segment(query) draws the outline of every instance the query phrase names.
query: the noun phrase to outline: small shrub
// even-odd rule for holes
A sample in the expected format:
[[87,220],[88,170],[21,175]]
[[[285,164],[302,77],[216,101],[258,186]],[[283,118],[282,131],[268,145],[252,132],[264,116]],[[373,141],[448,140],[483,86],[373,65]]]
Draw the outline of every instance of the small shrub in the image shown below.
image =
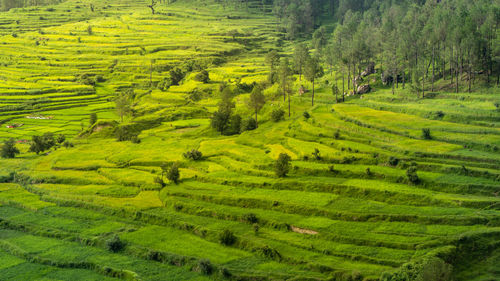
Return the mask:
[[195,161],[202,159],[202,152],[201,152],[196,149],[192,149],[192,150],[187,152],[183,154],[184,158],[189,159]]
[[257,251],[264,257],[276,260],[280,260],[281,258],[281,254],[277,251],[274,249],[273,249],[266,245],[266,246],[263,247],[258,249]]
[[93,30],[91,25],[90,24],[87,28],[87,31],[88,35],[92,35],[93,34]]
[[339,138],[340,140],[340,132],[341,131],[337,130],[336,131],[334,134],[334,138],[338,140]]
[[132,143],[136,144],[140,144],[141,142],[140,138],[137,136],[132,136],[130,140]]
[[437,111],[435,114],[436,118],[441,119],[445,116],[445,113],[442,111]]
[[257,223],[258,221],[258,220],[257,216],[253,213],[247,213],[249,214],[244,214],[242,217],[243,221],[247,222],[248,223]]
[[113,237],[106,241],[106,246],[109,251],[114,252],[118,252],[122,250],[125,247],[125,243],[120,240],[120,238],[116,235],[113,236]]
[[98,118],[96,113],[91,113],[89,119],[89,125],[92,126],[97,122]]
[[129,127],[125,126],[121,126],[115,129],[115,135],[118,142],[128,141],[132,140],[133,137],[137,137],[130,129]]
[[197,81],[204,83],[208,83],[210,80],[209,76],[209,72],[205,70],[203,70],[197,74],[196,75],[194,79]]
[[174,163],[167,172],[167,177],[170,181],[176,183],[174,184],[178,184],[178,183],[180,176],[179,168],[177,163]]
[[417,168],[415,165],[412,165],[407,169],[406,173],[408,181],[413,184],[417,184],[421,181],[420,180],[417,174]]
[[388,162],[389,165],[392,166],[397,166],[400,160],[398,158],[391,156],[390,155]]
[[229,246],[233,245],[236,241],[237,239],[233,232],[227,229],[220,233],[219,238],[219,242],[224,245]]
[[500,102],[495,102],[494,105],[497,111],[500,111]]
[[310,118],[311,116],[306,110],[303,114],[303,116],[306,120]]
[[271,120],[274,122],[279,122],[284,119],[285,111],[280,108],[278,109],[276,109],[271,112]]
[[20,151],[16,148],[15,144],[15,140],[13,138],[7,139],[9,140],[4,141],[3,145],[0,151],[0,156],[3,158],[15,158],[16,155],[20,153]]
[[260,229],[259,225],[256,223],[254,223],[253,225],[253,229],[256,236],[257,235]]
[[202,259],[198,261],[198,263],[197,268],[200,273],[204,275],[208,275],[212,274],[214,268],[210,261],[206,259]]
[[162,177],[158,176],[156,177],[155,177],[154,181],[155,183],[160,185],[161,187],[165,187],[166,185]]
[[320,154],[320,152],[316,147],[315,150],[312,154],[314,158],[314,159],[319,160],[323,159],[322,158]]
[[373,174],[370,169],[371,168],[366,168],[366,171],[365,172],[367,176],[372,176]]
[[63,145],[65,148],[69,148],[74,147],[74,144],[68,141],[65,141],[63,144]]
[[231,272],[227,269],[227,268],[224,267],[220,268],[220,273],[222,277],[227,278],[231,278],[232,276]]
[[245,120],[244,121],[241,126],[241,131],[248,131],[255,130],[257,127],[257,123],[255,119],[253,118],[249,118]]
[[423,128],[422,131],[422,138],[426,140],[430,140],[432,139],[431,132],[429,128]]
[[65,135],[61,134],[60,134],[56,137],[56,141],[58,144],[62,144],[64,143],[66,139]]
[[287,154],[285,153],[281,153],[275,164],[275,172],[278,177],[285,177],[288,173],[290,169],[291,164],[290,166],[291,157]]

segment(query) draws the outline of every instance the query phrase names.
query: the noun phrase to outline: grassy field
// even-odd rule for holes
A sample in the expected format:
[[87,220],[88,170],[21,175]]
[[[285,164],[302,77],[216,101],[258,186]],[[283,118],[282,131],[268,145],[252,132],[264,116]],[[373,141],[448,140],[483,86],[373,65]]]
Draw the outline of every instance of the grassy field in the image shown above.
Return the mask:
[[[379,86],[375,92],[360,97],[348,97],[345,103],[336,104],[327,80],[331,80],[329,72],[317,84],[316,106],[310,108],[310,93],[292,95],[292,117],[276,123],[269,116],[275,108],[287,108],[275,86],[264,91],[268,101],[259,115],[259,129],[232,136],[220,136],[210,128],[210,115],[217,109],[219,85],[258,82],[267,80],[266,52],[281,45],[274,17],[254,11],[243,12],[208,1],[179,1],[159,7],[157,15],[152,15],[145,1],[83,1],[96,4],[94,13],[81,1],[70,0],[54,6],[22,8],[0,13],[0,140],[11,138],[21,141],[48,132],[65,135],[75,146],[55,149],[41,156],[28,152],[28,144],[17,144],[22,153],[16,159],[0,159],[0,198],[0,280],[377,280],[385,273],[397,272],[403,265],[437,257],[452,265],[455,280],[498,280],[500,221],[500,116],[493,103],[500,102],[499,88],[479,89],[472,94],[443,92],[420,100],[407,89],[399,88],[394,96],[389,88]],[[96,112],[101,123],[121,122],[114,109],[113,97],[131,88],[135,91],[135,113],[120,125],[138,127],[140,143],[117,142],[110,127],[88,130],[89,115]],[[164,162],[179,162],[181,183],[162,186],[155,181]],[[174,66],[188,70],[180,84],[165,90],[156,87]],[[287,178],[277,178],[272,167],[281,152],[292,156],[292,169]],[[247,118],[253,114],[246,105],[247,91],[235,96],[236,112]],[[406,182],[406,168],[414,162],[422,183],[416,185]],[[234,245],[221,245],[219,237],[227,229],[237,237]],[[200,161],[186,160],[182,153],[196,148],[204,154]],[[209,71],[211,81],[204,84],[193,79],[202,68]],[[124,247],[115,252],[109,249],[110,241],[118,237]],[[294,83],[295,91],[302,85],[310,89],[310,83],[297,78]],[[430,128],[432,140],[422,139],[422,128]],[[283,43],[284,55],[293,51],[290,43]],[[190,98],[194,91],[206,93],[199,99]],[[312,118],[305,119],[302,112],[308,111]],[[17,128],[6,128],[11,124],[24,124]],[[315,148],[322,158],[314,158]]]

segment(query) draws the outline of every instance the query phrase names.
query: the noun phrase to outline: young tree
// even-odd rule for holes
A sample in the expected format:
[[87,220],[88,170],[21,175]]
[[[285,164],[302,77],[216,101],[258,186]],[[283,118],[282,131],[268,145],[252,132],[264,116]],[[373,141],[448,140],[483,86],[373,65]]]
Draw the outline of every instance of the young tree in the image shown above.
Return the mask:
[[120,94],[115,100],[115,105],[118,116],[119,114],[122,124],[125,116],[129,116],[132,112],[132,105],[130,99],[127,95],[123,94]]
[[285,153],[281,153],[275,164],[275,172],[278,177],[285,177],[288,173],[290,169],[291,164],[290,166],[291,157],[287,154]]
[[38,154],[47,150],[48,150],[56,145],[56,141],[54,137],[53,133],[48,132],[41,136],[33,136],[29,151]]
[[286,101],[286,97],[288,94],[288,108],[289,118],[291,115],[291,97],[290,97],[292,90],[292,70],[291,70],[288,58],[285,58],[281,61],[278,73],[279,83],[281,89],[283,93],[283,97],[285,102]]
[[325,26],[322,26],[319,28],[313,33],[312,40],[314,48],[319,52],[320,52],[327,43],[327,32]]
[[275,50],[272,50],[266,55],[265,60],[268,65],[269,65],[270,69],[269,75],[268,79],[271,84],[272,82],[272,84],[276,82],[276,69],[278,66],[280,61],[280,57],[279,53]]
[[324,75],[323,69],[321,66],[317,57],[311,57],[306,60],[304,71],[304,75],[306,79],[312,83],[312,106],[314,106],[315,88],[315,83],[316,79]]
[[221,96],[221,101],[218,109],[214,114],[211,120],[211,126],[215,129],[223,135],[230,124],[232,110],[235,106],[234,102],[232,101],[232,97],[233,93],[229,87],[225,87],[222,91]]
[[253,90],[250,96],[250,98],[248,102],[248,106],[255,111],[255,119],[256,125],[258,128],[258,114],[261,109],[262,109],[266,102],[266,99],[264,95],[260,86],[256,85]]
[[9,139],[4,141],[3,144],[3,145],[0,151],[0,156],[3,158],[15,158],[16,155],[20,153],[20,152],[15,145],[15,140],[12,138]]
[[175,183],[176,184],[178,184],[180,176],[179,167],[180,166],[176,163],[175,163],[171,165],[171,166],[168,170],[166,175],[168,180]]
[[153,15],[154,15],[156,11],[155,12],[155,8],[158,2],[157,0],[151,0],[151,4],[147,6],[151,9]]
[[303,43],[296,46],[295,49],[293,57],[293,62],[294,68],[299,74],[299,79],[301,82],[304,66],[307,60],[310,56],[309,51],[309,49],[305,43]]
[[91,113],[89,119],[89,126],[92,126],[97,122],[98,118],[97,114],[95,113]]

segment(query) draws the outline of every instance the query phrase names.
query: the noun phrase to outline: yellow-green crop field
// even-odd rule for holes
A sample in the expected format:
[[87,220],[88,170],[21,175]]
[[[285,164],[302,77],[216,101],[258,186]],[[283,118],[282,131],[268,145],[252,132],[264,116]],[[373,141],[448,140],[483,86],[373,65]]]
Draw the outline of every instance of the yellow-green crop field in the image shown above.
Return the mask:
[[[500,101],[499,88],[481,89],[471,94],[442,92],[426,99],[417,99],[409,89],[398,89],[395,96],[384,86],[362,97],[347,97],[346,103],[337,104],[329,86],[330,72],[317,82],[316,106],[310,107],[311,93],[295,94],[301,85],[310,89],[312,84],[296,76],[291,103],[292,117],[273,123],[270,112],[278,108],[289,109],[276,86],[265,90],[267,102],[259,114],[259,128],[232,136],[221,136],[210,127],[210,119],[220,100],[219,87],[224,82],[231,87],[265,81],[269,71],[264,54],[283,43],[284,56],[293,52],[291,42],[281,43],[273,15],[221,6],[217,1],[178,0],[170,4],[160,4],[155,16],[147,6],[149,1],[122,0],[116,1],[69,0],[57,5],[14,9],[0,14],[0,140],[26,141],[47,132],[64,135],[75,147],[60,147],[39,155],[28,151],[29,143],[17,143],[21,153],[15,159],[0,159],[0,280],[375,280],[406,265],[435,256],[452,265],[454,281],[500,280],[500,113],[493,104]],[[116,114],[114,97],[130,89],[134,91],[134,113],[123,120]],[[157,183],[164,163],[179,163],[180,183]],[[112,126],[130,126],[138,130],[139,143],[116,141]],[[286,178],[275,177],[274,165],[281,152],[291,156],[292,169]],[[189,72],[179,84],[163,90],[158,86],[176,66]],[[244,91],[235,96],[236,112],[246,119],[254,115],[247,105],[249,93]],[[421,182],[417,185],[406,182],[406,168],[415,164]],[[220,235],[229,229],[237,239],[230,246],[220,242]],[[203,152],[202,160],[187,160],[182,154],[193,149]],[[210,83],[196,82],[195,75],[204,68],[210,73]],[[109,244],[116,238],[124,245],[119,251],[109,251]],[[89,114],[96,113],[100,123],[89,129]],[[432,139],[422,139],[422,128],[430,128]],[[204,94],[199,98],[192,98],[194,92]],[[12,124],[24,124],[16,128],[6,128]]]

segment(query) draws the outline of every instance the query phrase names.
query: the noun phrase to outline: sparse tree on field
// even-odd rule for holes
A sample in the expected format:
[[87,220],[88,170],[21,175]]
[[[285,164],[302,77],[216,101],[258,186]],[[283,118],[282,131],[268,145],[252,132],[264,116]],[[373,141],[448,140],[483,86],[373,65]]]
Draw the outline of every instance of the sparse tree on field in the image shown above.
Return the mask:
[[280,61],[280,57],[279,53],[275,50],[271,50],[266,56],[265,60],[268,65],[269,65],[270,69],[269,75],[268,79],[270,83],[275,83],[276,81],[276,69],[278,66]]
[[0,156],[3,158],[15,158],[16,155],[20,153],[20,152],[15,145],[15,140],[12,138],[9,139],[4,141],[3,144],[3,145],[0,151]]
[[92,126],[97,122],[98,118],[98,117],[96,113],[91,113],[90,115],[89,122],[89,126]]
[[275,166],[275,172],[278,177],[285,177],[288,173],[290,169],[290,164],[291,158],[288,154],[284,153],[281,153],[276,161]]
[[116,111],[118,115],[119,114],[122,124],[125,116],[129,116],[132,112],[132,105],[130,99],[127,95],[124,94],[120,94],[115,100]]
[[168,170],[166,175],[167,177],[167,179],[176,184],[178,184],[180,176],[179,167],[180,166],[176,163],[173,163]]
[[153,15],[154,15],[156,11],[155,12],[155,8],[158,2],[157,0],[151,0],[151,4],[147,6],[151,9]]
[[312,106],[314,106],[315,88],[315,83],[316,79],[322,76],[324,72],[319,62],[319,59],[315,57],[309,57],[306,62],[304,70],[304,74],[306,79],[312,83]]
[[257,119],[259,111],[262,109],[266,102],[266,99],[264,95],[260,86],[256,85],[253,90],[250,96],[250,98],[248,102],[248,106],[255,111],[255,119],[256,125],[258,128],[258,119]]
[[288,58],[285,58],[281,61],[278,74],[279,82],[280,87],[283,93],[284,102],[286,99],[287,94],[288,96],[288,108],[289,118],[291,115],[291,97],[290,97],[292,90],[292,69],[290,68],[290,64]]
[[299,79],[301,82],[304,66],[307,60],[310,56],[309,51],[309,49],[306,44],[303,43],[296,46],[295,49],[293,57],[293,62],[294,68],[299,74]]
[[48,150],[56,145],[56,141],[53,133],[48,132],[40,136],[33,136],[32,139],[31,145],[29,151],[38,154],[47,150]]

